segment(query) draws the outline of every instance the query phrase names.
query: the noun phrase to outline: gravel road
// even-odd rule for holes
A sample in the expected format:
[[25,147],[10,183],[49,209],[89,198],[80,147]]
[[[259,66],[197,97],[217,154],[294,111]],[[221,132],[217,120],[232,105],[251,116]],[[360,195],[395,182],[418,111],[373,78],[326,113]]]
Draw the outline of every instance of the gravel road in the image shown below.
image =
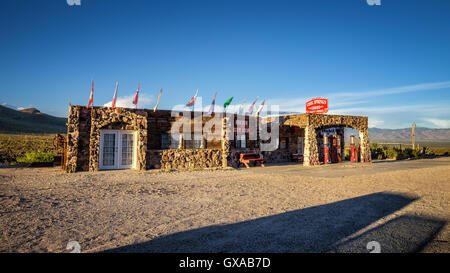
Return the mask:
[[80,244],[81,252],[341,252],[369,252],[367,244],[372,241],[378,242],[381,252],[450,252],[450,229],[447,223],[450,218],[450,157],[432,159],[393,161],[381,161],[370,164],[345,163],[307,168],[297,164],[279,165],[236,170],[207,170],[182,172],[140,171],[106,171],[94,173],[84,172],[69,174],[62,173],[58,168],[0,168],[0,252],[66,252],[67,243],[74,240]]

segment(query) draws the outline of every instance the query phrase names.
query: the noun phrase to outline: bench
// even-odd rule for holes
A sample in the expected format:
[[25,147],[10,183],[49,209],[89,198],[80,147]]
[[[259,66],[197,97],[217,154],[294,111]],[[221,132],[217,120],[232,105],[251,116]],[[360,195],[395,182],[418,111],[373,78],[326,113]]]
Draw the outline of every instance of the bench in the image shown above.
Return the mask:
[[294,162],[302,162],[303,160],[303,156],[299,154],[293,153],[291,156],[291,161]]
[[241,155],[240,153],[240,162],[239,167],[241,163],[244,164],[248,169],[251,162],[253,162],[255,166],[257,164],[255,163],[259,163],[261,167],[265,167],[264,166],[265,159],[261,157],[262,156],[258,153],[245,153],[247,154],[242,153]]

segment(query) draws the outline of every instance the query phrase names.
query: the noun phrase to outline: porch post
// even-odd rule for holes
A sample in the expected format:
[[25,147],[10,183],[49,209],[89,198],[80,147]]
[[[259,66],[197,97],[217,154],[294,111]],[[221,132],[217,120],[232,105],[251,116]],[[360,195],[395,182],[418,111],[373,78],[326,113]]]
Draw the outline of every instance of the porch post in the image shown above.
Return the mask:
[[369,138],[368,129],[366,128],[362,129],[360,129],[359,133],[360,153],[360,162],[371,162],[371,156],[369,142]]
[[227,168],[228,166],[228,157],[230,154],[230,143],[227,132],[227,123],[228,119],[227,117],[223,117],[222,122],[221,143],[222,141],[222,166],[223,168]]
[[311,126],[307,126],[305,129],[305,140],[304,157],[304,161],[303,165],[306,166],[311,166],[318,165],[320,164],[319,159],[319,154],[318,147],[316,130],[315,128]]

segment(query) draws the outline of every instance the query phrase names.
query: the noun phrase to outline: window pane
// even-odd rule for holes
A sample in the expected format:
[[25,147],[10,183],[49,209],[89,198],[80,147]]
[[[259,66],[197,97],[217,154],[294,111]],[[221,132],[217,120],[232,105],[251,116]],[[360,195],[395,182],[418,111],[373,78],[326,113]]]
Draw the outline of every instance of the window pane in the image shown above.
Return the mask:
[[123,134],[122,137],[122,143],[121,156],[122,154],[121,163],[122,165],[127,166],[132,164],[133,152],[133,135],[131,134]]
[[171,141],[171,148],[173,149],[177,149],[179,147],[179,143],[180,135],[174,134],[172,134]]
[[161,135],[161,149],[169,149],[170,147],[170,141],[169,134],[163,133]]
[[104,134],[103,145],[103,156],[102,154],[103,160],[103,166],[114,166],[115,162],[114,154],[115,144],[115,134],[108,133],[110,134]]

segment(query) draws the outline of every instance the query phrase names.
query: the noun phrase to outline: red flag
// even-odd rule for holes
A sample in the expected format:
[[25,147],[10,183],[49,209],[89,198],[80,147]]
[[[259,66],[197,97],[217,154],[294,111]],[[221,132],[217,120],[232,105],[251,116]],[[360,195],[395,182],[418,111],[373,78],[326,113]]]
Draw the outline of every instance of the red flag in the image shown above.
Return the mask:
[[138,101],[139,89],[139,82],[138,85],[137,91],[135,95],[132,103],[137,106]]
[[191,99],[186,106],[189,107],[189,106],[193,106],[197,97],[198,92],[198,88],[197,90],[196,93]]
[[257,110],[255,114],[255,116],[258,116],[260,111],[263,109],[265,101],[265,99],[264,99],[260,106]]
[[213,100],[208,113],[210,115],[214,112],[215,98],[216,100],[217,91],[214,96]]
[[252,114],[254,106],[258,98],[258,96],[253,102],[250,107],[248,112],[250,113],[248,114]]
[[157,102],[154,108],[154,111],[155,113],[158,106],[162,92],[162,87],[161,89],[158,96]]
[[90,97],[88,104],[87,108],[88,107],[90,107],[93,103],[93,99],[94,83],[92,79],[92,83]]
[[116,81],[116,86],[114,96],[112,102],[112,108],[113,110],[116,104],[117,97],[118,85],[118,81]]

